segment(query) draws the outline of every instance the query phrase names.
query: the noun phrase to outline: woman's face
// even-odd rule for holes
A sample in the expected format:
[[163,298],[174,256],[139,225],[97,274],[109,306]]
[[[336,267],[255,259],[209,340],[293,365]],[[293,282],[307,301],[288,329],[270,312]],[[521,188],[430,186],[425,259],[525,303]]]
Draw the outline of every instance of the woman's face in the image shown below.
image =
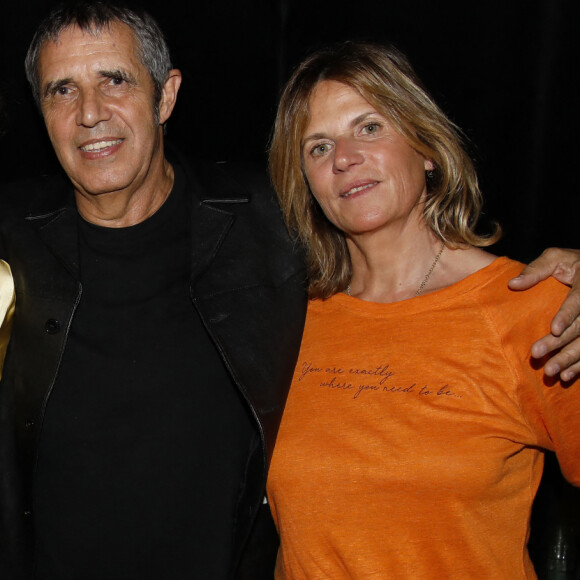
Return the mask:
[[329,220],[348,235],[369,233],[390,225],[404,225],[421,218],[421,210],[416,204],[426,192],[425,169],[433,169],[433,164],[412,148],[392,127],[387,119],[376,110],[354,89],[338,81],[324,80],[315,86],[309,102],[310,119],[302,141],[302,153],[305,173],[312,192]]

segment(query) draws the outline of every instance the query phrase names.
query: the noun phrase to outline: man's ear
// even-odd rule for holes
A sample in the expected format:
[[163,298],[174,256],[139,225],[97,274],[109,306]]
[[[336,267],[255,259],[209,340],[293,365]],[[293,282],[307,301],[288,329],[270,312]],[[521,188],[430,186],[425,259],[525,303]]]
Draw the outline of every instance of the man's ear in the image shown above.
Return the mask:
[[159,123],[162,125],[168,120],[171,115],[175,105],[178,93],[182,80],[181,72],[177,69],[172,69],[169,73],[163,87],[161,99],[159,106]]

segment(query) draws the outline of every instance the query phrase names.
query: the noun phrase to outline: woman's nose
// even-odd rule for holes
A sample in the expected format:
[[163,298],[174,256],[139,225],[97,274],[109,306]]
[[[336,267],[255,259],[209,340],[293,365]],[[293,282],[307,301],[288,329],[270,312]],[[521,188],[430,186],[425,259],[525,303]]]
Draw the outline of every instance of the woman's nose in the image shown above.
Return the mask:
[[343,137],[336,140],[335,144],[334,159],[333,167],[338,172],[348,170],[351,166],[361,164],[364,160],[364,156],[359,144],[353,138]]

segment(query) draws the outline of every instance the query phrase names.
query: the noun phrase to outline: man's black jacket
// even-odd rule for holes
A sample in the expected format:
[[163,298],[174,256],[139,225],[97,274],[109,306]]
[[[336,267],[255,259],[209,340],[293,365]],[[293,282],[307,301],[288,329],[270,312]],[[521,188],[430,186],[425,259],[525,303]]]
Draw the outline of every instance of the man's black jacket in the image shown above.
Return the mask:
[[[254,580],[271,578],[277,542],[267,506],[263,504],[266,475],[301,339],[306,303],[306,276],[301,252],[288,236],[275,199],[263,176],[229,164],[209,164],[193,168],[180,159],[188,178],[187,191],[193,194],[190,298],[233,379],[250,407],[263,442],[261,448],[247,458],[247,478],[239,500],[235,531],[237,560],[235,578]],[[12,268],[16,291],[16,313],[0,389],[0,576],[4,580],[31,579],[32,527],[32,491],[39,439],[42,435],[43,416],[66,344],[68,332],[83,291],[78,272],[77,215],[71,186],[64,177],[42,179],[0,187],[0,255]]]

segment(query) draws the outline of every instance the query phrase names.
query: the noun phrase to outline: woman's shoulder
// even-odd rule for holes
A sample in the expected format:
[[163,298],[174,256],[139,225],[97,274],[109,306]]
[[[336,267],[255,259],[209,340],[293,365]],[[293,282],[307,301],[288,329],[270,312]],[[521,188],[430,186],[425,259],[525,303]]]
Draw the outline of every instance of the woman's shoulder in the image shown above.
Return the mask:
[[564,296],[569,291],[569,287],[561,283],[551,276],[539,282],[534,286],[526,290],[519,291],[513,290],[507,287],[507,282],[511,279],[517,277],[522,271],[525,268],[526,264],[503,255],[494,259],[486,270],[489,285],[498,290],[504,290],[505,296],[514,298],[521,297],[527,297],[531,300],[535,300],[540,296]]
[[535,286],[526,291],[512,291],[507,284],[509,280],[519,275],[524,268],[526,264],[505,256],[499,256],[478,248],[470,247],[457,249],[449,251],[449,262],[445,265],[449,279],[449,284],[454,284],[462,280],[471,281],[485,293],[496,293],[503,296],[508,300],[518,296],[533,299],[537,296],[553,294],[562,296],[567,293],[568,288],[553,278],[548,278],[540,282]]
[[518,329],[524,334],[540,337],[549,331],[550,322],[568,293],[569,288],[551,277],[526,290],[519,291],[513,290],[508,286],[509,280],[519,275],[525,264],[503,256],[496,259],[476,274],[478,282],[474,290],[473,298],[489,319],[494,321],[498,330]]
[[443,265],[447,272],[449,279],[449,284],[453,284],[468,277],[485,268],[491,264],[496,260],[497,256],[476,247],[469,246],[469,247],[450,248],[447,250],[448,254],[448,260]]
[[518,276],[526,265],[505,256],[499,257],[478,248],[462,249],[450,250],[447,257],[447,262],[441,265],[446,277],[439,295],[439,303],[443,304],[443,298],[448,298],[447,305],[454,304],[458,307],[475,307],[489,320],[497,320],[499,326],[516,324],[533,325],[538,324],[542,325],[554,315],[570,289],[553,278],[549,278],[540,282],[530,289],[522,291],[512,290],[508,284],[509,280]]

